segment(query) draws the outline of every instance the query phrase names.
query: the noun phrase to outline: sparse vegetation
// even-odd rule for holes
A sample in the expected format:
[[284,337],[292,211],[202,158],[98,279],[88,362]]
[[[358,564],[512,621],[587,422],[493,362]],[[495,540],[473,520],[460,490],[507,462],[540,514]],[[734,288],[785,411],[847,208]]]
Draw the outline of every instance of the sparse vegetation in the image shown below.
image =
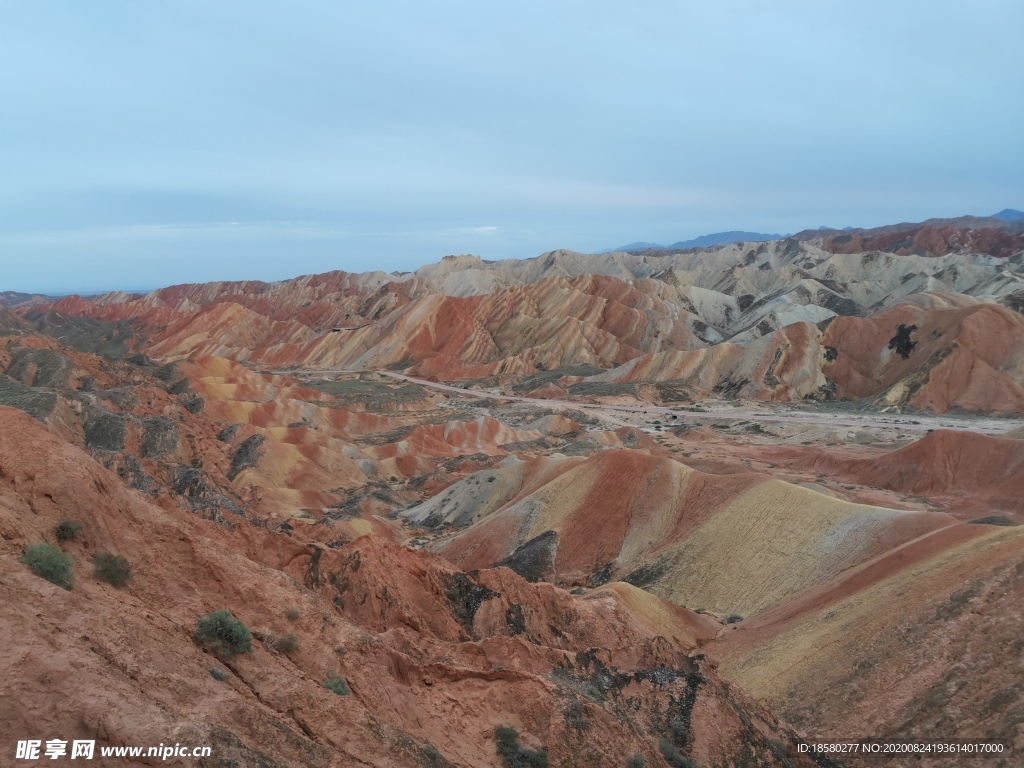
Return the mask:
[[332,672],[327,677],[324,682],[324,686],[337,695],[342,696],[347,696],[351,692],[346,680],[342,675]]
[[104,552],[96,553],[93,558],[96,578],[118,588],[124,586],[131,578],[131,571],[129,563],[125,557]]
[[670,741],[662,737],[659,741],[659,750],[667,763],[672,768],[697,768],[696,764],[690,759],[684,756],[680,750]]
[[220,609],[198,619],[197,628],[193,636],[194,641],[205,646],[215,653],[224,658],[229,658],[235,654],[252,652],[252,636],[247,626],[226,609]]
[[423,748],[423,757],[427,760],[429,765],[434,766],[439,766],[446,763],[442,754],[432,744],[428,743]]
[[731,613],[725,618],[725,622],[729,624],[734,624],[739,622],[743,620],[743,616],[735,613]]
[[645,768],[646,762],[642,754],[637,753],[627,759],[626,764],[626,768]]
[[287,633],[276,640],[273,644],[274,649],[283,654],[289,654],[298,649],[298,637],[293,633]]
[[268,627],[262,627],[251,630],[251,635],[264,644],[265,647],[269,650],[273,650],[273,646],[276,640],[276,634]]
[[71,590],[73,578],[72,569],[74,559],[52,544],[43,542],[28,547],[21,559],[30,569],[34,574],[66,590]]
[[79,533],[83,530],[84,526],[65,518],[58,522],[54,529],[54,534],[58,542],[64,542],[76,539]]
[[291,608],[286,611],[286,616],[288,620],[293,622],[297,621],[301,616],[301,612],[297,609]]
[[519,733],[511,727],[501,726],[495,732],[495,737],[497,744],[497,752],[505,768],[548,768],[547,750],[530,750],[519,744]]
[[231,677],[227,674],[216,668],[210,668],[209,671],[210,675],[216,680],[221,681],[227,681]]

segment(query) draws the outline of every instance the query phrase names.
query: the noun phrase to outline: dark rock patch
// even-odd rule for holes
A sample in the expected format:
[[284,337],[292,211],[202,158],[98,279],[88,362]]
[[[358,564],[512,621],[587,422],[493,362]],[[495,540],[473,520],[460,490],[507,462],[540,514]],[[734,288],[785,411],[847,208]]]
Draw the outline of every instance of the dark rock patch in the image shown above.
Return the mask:
[[225,509],[235,514],[243,514],[242,508],[232,499],[218,492],[199,469],[179,464],[174,470],[173,489],[176,494],[185,498],[193,512],[203,511],[212,513],[206,516],[219,522],[224,522],[220,511]]
[[142,420],[142,429],[141,454],[143,458],[155,458],[164,456],[176,450],[179,439],[178,428],[168,417],[161,416]]
[[742,389],[750,383],[747,379],[734,380],[730,377],[726,377],[713,387],[712,392],[725,398],[732,399],[736,398]]
[[569,387],[569,394],[575,396],[585,396],[602,397],[626,395],[637,395],[636,384],[631,382],[580,382]]
[[623,581],[639,588],[644,588],[656,582],[665,573],[666,567],[663,563],[649,563],[641,566],[624,577]]
[[49,416],[55,408],[57,403],[57,397],[56,393],[35,389],[25,385],[5,375],[0,375],[0,405],[10,406],[22,410],[37,419],[42,420]]
[[101,391],[97,393],[101,398],[109,402],[118,408],[125,410],[129,410],[135,407],[137,400],[132,388],[128,387],[122,387]]
[[256,467],[262,454],[265,437],[257,434],[248,438],[241,443],[233,454],[231,468],[228,474],[228,480],[234,480],[244,469]]
[[69,377],[75,366],[70,360],[56,351],[47,349],[19,349],[13,356],[6,372],[8,376],[30,386],[36,387],[59,388],[67,386]]
[[484,586],[476,584],[466,573],[456,572],[452,576],[444,593],[452,606],[455,616],[467,631],[472,632],[473,621],[476,613],[484,602],[500,595]]
[[187,378],[183,378],[168,388],[168,392],[173,395],[182,395],[190,392],[190,380]]
[[988,525],[1001,526],[1017,526],[1019,524],[1003,516],[995,515],[991,515],[973,520],[967,522],[970,524]]
[[553,531],[546,531],[518,547],[511,555],[497,564],[511,569],[530,582],[537,582],[554,571],[555,557],[558,541],[558,534]]
[[65,315],[52,309],[47,311],[39,310],[29,310],[24,316],[24,320],[30,323],[38,330],[80,351],[114,359],[120,359],[130,354],[129,347],[134,335],[131,321],[119,321],[109,322],[87,317]]
[[217,437],[218,440],[225,443],[229,443],[233,440],[241,425],[239,424],[232,424],[222,429],[219,433]]
[[592,574],[588,581],[588,586],[593,587],[601,586],[611,581],[615,571],[615,566],[614,562],[609,562]]
[[127,419],[124,415],[107,412],[102,409],[97,409],[95,415],[84,424],[85,440],[87,447],[95,450],[120,451],[125,447]]
[[153,371],[153,375],[158,379],[167,383],[173,382],[177,375],[177,362],[171,362],[158,367]]
[[775,370],[781,360],[784,351],[783,348],[776,349],[772,360],[765,372],[762,378],[765,385],[772,389],[779,387],[781,382],[775,375]]
[[904,359],[908,359],[916,344],[911,338],[913,332],[918,329],[916,325],[912,325],[908,326],[900,324],[895,335],[888,341],[888,348],[894,351]]
[[124,457],[120,465],[117,469],[117,473],[128,485],[137,490],[144,492],[149,492],[153,490],[155,486],[155,481],[145,472],[135,456],[129,454]]
[[505,614],[506,623],[509,629],[511,635],[515,636],[526,632],[526,625],[522,605],[517,603],[511,605],[507,610]]
[[183,399],[182,406],[189,412],[193,414],[197,414],[201,412],[205,404],[205,398],[199,396],[194,394],[189,394],[191,395]]

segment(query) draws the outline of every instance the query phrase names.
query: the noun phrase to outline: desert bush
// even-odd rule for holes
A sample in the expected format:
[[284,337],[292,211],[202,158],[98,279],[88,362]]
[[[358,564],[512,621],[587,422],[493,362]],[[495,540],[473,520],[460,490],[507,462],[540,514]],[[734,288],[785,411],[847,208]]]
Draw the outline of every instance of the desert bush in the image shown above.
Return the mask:
[[519,733],[511,727],[501,726],[495,732],[497,754],[501,757],[503,766],[507,768],[548,768],[547,750],[530,750],[519,744]]
[[122,556],[101,552],[96,554],[93,558],[96,578],[117,587],[123,587],[131,578],[131,571],[127,559]]
[[293,633],[287,633],[276,640],[273,644],[274,649],[281,653],[288,654],[298,649],[298,641],[297,636]]
[[238,653],[247,653],[252,651],[251,633],[249,629],[229,611],[224,608],[213,612],[199,619],[193,638],[196,642],[207,647],[215,653],[223,657],[228,658]]
[[725,619],[726,623],[730,624],[734,624],[739,622],[743,620],[743,616],[738,614],[734,613],[729,615]]
[[340,674],[332,672],[327,677],[324,682],[324,686],[337,695],[342,696],[350,695],[350,689],[345,678]]
[[690,759],[684,756],[680,750],[671,742],[664,738],[659,739],[659,749],[665,760],[671,768],[697,768],[696,764]]
[[291,608],[286,611],[286,616],[288,620],[293,622],[298,620],[301,616],[301,612],[297,609]]
[[66,590],[71,590],[73,578],[72,574],[73,558],[55,546],[44,542],[28,546],[21,560],[35,574]]
[[216,668],[210,668],[209,670],[210,674],[215,680],[222,681],[227,681],[230,676]]
[[76,539],[79,533],[83,530],[84,526],[65,518],[58,522],[54,529],[54,534],[58,542],[70,541]]
[[645,768],[646,762],[642,754],[638,753],[627,759],[626,764],[626,768]]
[[262,627],[251,630],[251,635],[263,643],[268,650],[272,650],[273,645],[276,641],[276,634],[268,627]]

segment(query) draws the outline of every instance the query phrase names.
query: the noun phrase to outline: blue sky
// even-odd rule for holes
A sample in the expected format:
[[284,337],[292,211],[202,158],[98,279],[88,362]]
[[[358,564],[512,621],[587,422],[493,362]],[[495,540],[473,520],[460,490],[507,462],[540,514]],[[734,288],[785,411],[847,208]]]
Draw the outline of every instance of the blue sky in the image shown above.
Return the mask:
[[215,279],[277,279],[326,270],[410,270],[450,253],[475,253],[487,258],[529,257],[559,247],[594,252],[635,240],[670,242],[721,230],[792,231],[814,226],[868,226],[1024,206],[1024,151],[1021,147],[1024,5],[1017,0],[894,2],[820,0],[681,2],[389,2],[184,0],[0,3],[0,290],[58,292],[136,289]]

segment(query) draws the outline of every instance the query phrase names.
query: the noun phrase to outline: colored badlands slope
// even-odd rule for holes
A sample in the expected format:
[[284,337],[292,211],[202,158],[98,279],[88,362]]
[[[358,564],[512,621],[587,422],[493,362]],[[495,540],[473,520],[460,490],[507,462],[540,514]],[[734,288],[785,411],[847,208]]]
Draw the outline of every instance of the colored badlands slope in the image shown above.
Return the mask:
[[72,444],[87,450],[130,485],[166,507],[184,507],[214,519],[243,514],[279,524],[293,518],[315,521],[326,515],[352,535],[375,531],[391,537],[393,525],[381,519],[395,509],[418,501],[468,473],[493,464],[516,450],[545,450],[574,442],[576,451],[623,445],[622,439],[645,443],[634,431],[581,434],[579,424],[564,416],[550,415],[517,420],[522,426],[511,426],[478,409],[440,408],[446,398],[414,385],[400,385],[374,377],[337,382],[323,381],[307,386],[292,378],[255,373],[230,359],[202,356],[157,367],[142,356],[113,360],[78,351],[50,337],[23,329],[0,347],[0,405],[14,406],[47,423]]
[[[998,738],[1016,744],[1024,726],[1020,626],[1024,593],[1024,528],[998,516],[988,524],[966,524],[944,514],[887,510],[852,503],[755,474],[705,475],[670,459],[637,452],[609,451],[587,459],[553,458],[513,461],[469,477],[407,513],[419,525],[449,533],[432,547],[463,568],[503,564],[529,578],[592,586],[619,578],[659,596],[736,621],[704,647],[726,676],[815,737],[839,739],[860,735],[900,738]],[[842,465],[842,472],[879,473],[879,485],[901,486],[926,494],[959,484],[965,493],[1019,495],[1022,440],[937,432],[879,461]]]
[[[721,681],[706,660],[686,653],[715,632],[706,619],[620,584],[579,599],[549,585],[531,585],[506,568],[467,575],[436,557],[408,550],[375,536],[338,539],[330,548],[247,523],[225,527],[178,509],[162,509],[128,488],[87,454],[20,410],[0,406],[0,620],[6,645],[0,661],[0,718],[6,732],[29,738],[97,739],[99,746],[174,743],[212,746],[211,766],[499,766],[494,737],[498,725],[516,728],[524,747],[547,750],[551,765],[621,766],[638,753],[652,767],[673,750],[704,765],[811,765],[796,749],[796,737],[738,689]],[[84,526],[76,539],[59,544],[75,561],[70,592],[34,575],[19,560],[28,545],[53,538],[54,527],[64,518]],[[251,652],[220,659],[191,639],[198,617],[224,607],[258,631]],[[132,579],[121,590],[94,578],[89,562],[100,551],[122,554],[132,565]],[[323,684],[334,674],[348,680],[340,696]],[[288,633],[295,635],[291,646],[271,641]]]
[[[822,737],[843,738],[854,732],[907,739],[950,738],[999,738],[1019,748],[1024,719],[1021,683],[1024,672],[1020,627],[1024,616],[1024,527],[960,526],[975,533],[965,538],[962,530],[948,529],[840,576],[757,617],[737,631],[726,633],[712,651],[726,677],[735,680],[794,724]],[[1007,757],[1000,765],[1014,765],[1016,757]]]
[[968,529],[945,514],[898,511],[854,504],[757,474],[707,475],[669,458],[656,458],[638,451],[606,451],[587,459],[554,458],[506,461],[505,465],[471,475],[425,503],[406,512],[411,521],[430,526],[470,526],[434,548],[464,569],[506,564],[527,577],[567,584],[592,584],[623,578],[675,603],[726,614],[751,615],[915,539],[950,526]]
[[250,282],[176,286],[145,295],[109,294],[89,301],[73,296],[46,306],[18,309],[40,331],[89,322],[136,333],[135,345],[166,360],[209,354],[271,368],[392,369],[444,380],[482,379],[491,384],[515,384],[543,372],[571,372],[571,378],[550,377],[552,386],[571,391],[572,384],[596,385],[580,391],[605,392],[636,382],[672,382],[676,397],[726,396],[778,401],[849,399],[944,412],[953,409],[1015,414],[1024,406],[1021,365],[1024,354],[1024,253],[1007,258],[952,251],[938,257],[877,252],[832,253],[817,243],[790,239],[766,243],[735,244],[692,252],[584,255],[560,250],[534,259],[486,262],[474,257],[452,257],[404,275],[330,273],[271,284]]
[[[890,509],[831,496],[744,470],[742,456],[759,452],[778,464],[926,497],[952,507],[966,494],[1005,523],[1018,521],[1020,440],[940,432],[887,452],[872,446],[832,446],[807,426],[781,433],[705,429],[656,437],[584,414],[456,397],[374,375],[327,381],[257,373],[236,361],[202,354],[158,366],[141,355],[101,357],[40,333],[30,317],[13,318],[0,344],[0,405],[0,439],[0,581],[6,590],[0,621],[14,649],[0,693],[0,717],[22,730],[34,719],[51,729],[121,743],[208,741],[241,765],[499,765],[493,735],[499,724],[515,726],[527,748],[548,747],[553,765],[620,765],[639,752],[650,766],[662,765],[660,738],[703,765],[797,764],[792,735],[761,707],[766,702],[815,737],[913,733],[924,737],[1011,734],[1021,725],[1018,570],[1024,543],[1017,526],[960,523],[966,516]],[[270,642],[224,665],[190,641],[197,616],[227,606],[255,629],[297,636],[298,650],[285,653]],[[70,594],[32,575],[18,558],[66,517],[86,526],[79,539],[61,544],[75,559],[75,585]],[[121,343],[139,329],[50,313],[47,327],[86,348]],[[959,299],[941,306],[947,320],[896,345],[912,358],[934,329],[969,339],[970,321],[988,309]],[[701,460],[704,433],[742,444],[717,476],[669,459],[671,449]],[[90,558],[101,550],[128,556],[136,576],[124,592],[93,580]],[[347,676],[352,694],[339,698],[322,686],[331,671]],[[757,705],[716,676],[715,664],[757,696]],[[576,588],[572,595],[534,578]],[[418,531],[402,528],[401,509]]]
[[1024,523],[1024,438],[1024,434],[994,436],[938,430],[897,450],[872,458],[851,458],[815,447],[776,447],[772,452],[772,459],[779,467],[797,467],[828,474],[845,483],[856,483],[936,499],[946,499],[946,507],[963,519],[1005,516],[1016,523]]

